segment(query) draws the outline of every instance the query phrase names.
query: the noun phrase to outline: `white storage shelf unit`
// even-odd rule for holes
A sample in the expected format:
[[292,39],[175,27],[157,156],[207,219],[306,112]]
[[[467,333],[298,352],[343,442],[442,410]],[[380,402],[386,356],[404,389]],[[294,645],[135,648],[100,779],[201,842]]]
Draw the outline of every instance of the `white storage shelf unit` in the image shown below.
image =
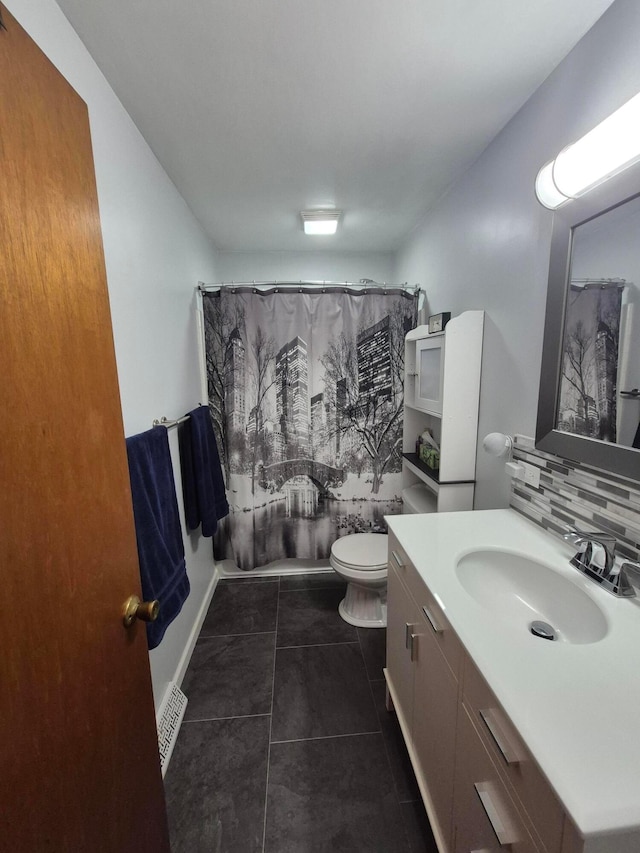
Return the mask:
[[[403,440],[403,497],[408,505],[421,512],[463,510],[472,509],[474,496],[480,383],[484,318],[484,311],[467,311],[451,319],[443,332],[429,334],[428,327],[424,325],[410,331],[405,337],[405,394]],[[440,468],[434,472],[416,456],[416,439],[428,426],[440,447]]]

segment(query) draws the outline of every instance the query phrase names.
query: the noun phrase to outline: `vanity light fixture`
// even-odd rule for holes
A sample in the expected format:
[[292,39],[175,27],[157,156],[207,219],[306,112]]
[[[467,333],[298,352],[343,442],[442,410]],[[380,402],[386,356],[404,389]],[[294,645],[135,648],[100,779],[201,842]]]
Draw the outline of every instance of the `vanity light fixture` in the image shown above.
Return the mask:
[[336,233],[338,224],[341,214],[341,210],[309,210],[300,212],[303,223],[304,232],[308,235],[332,235]]
[[640,160],[640,92],[576,142],[563,149],[554,160],[544,165],[538,173],[535,184],[536,195],[541,204],[550,209],[555,209],[569,200],[577,198]]

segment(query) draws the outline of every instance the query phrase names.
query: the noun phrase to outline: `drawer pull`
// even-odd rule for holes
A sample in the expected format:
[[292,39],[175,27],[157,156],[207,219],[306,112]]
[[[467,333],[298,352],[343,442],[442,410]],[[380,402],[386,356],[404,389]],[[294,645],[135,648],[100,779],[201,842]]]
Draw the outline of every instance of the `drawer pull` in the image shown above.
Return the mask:
[[479,798],[482,806],[501,847],[516,843],[519,838],[511,826],[500,816],[499,812],[494,803],[489,788],[489,783],[474,783],[474,787]]
[[422,610],[425,616],[429,622],[433,630],[436,634],[440,634],[444,631],[438,624],[426,606],[422,606]]
[[418,636],[417,634],[411,633],[410,638],[410,660],[413,662],[415,659],[415,652],[416,644],[415,642]]
[[398,554],[394,549],[391,553],[392,557],[395,562],[398,569],[401,569],[405,567],[405,565],[402,561]]
[[413,626],[411,623],[405,623],[405,648],[408,649],[410,642],[410,637]]
[[484,724],[507,765],[515,765],[520,763],[519,756],[503,734],[499,729],[499,726],[491,710],[479,710],[479,715]]

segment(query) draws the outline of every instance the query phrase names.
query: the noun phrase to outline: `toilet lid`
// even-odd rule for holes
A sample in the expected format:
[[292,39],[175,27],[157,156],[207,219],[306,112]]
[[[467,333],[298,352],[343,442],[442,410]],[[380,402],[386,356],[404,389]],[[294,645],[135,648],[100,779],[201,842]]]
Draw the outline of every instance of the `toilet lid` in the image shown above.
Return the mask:
[[361,534],[351,534],[340,538],[333,543],[331,550],[331,555],[341,563],[364,570],[368,569],[377,570],[386,568],[387,562],[388,534],[363,533]]

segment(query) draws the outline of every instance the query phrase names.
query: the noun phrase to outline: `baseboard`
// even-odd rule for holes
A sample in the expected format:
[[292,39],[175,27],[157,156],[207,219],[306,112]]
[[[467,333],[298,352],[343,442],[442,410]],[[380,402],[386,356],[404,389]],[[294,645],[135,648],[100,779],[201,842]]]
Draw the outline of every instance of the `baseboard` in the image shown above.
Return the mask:
[[211,581],[203,598],[201,606],[196,619],[194,623],[184,650],[181,656],[172,681],[181,687],[185,675],[203,623],[207,613],[220,576],[219,570],[216,565]]

